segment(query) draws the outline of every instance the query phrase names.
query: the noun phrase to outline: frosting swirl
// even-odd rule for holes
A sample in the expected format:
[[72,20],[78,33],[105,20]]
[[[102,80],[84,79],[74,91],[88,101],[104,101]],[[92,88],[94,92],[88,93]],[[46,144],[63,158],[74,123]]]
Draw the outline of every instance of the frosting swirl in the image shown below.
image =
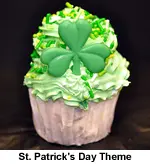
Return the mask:
[[[70,9],[71,8],[65,8],[65,9],[61,11],[57,12],[57,14],[60,12],[64,13],[67,15],[65,17],[61,17],[61,16],[55,14],[51,15],[51,17],[49,21],[49,24],[46,23],[46,17],[43,18],[42,24],[43,25],[38,28],[42,31],[33,36],[33,44],[34,48],[38,51],[39,55],[44,48],[48,47],[46,46],[49,41],[53,40],[55,42],[49,47],[61,47],[63,43],[60,39],[58,32],[58,28],[59,24],[65,20],[76,21],[74,20],[81,19],[87,19],[87,20],[91,25],[92,23],[92,31],[91,35],[87,41],[86,44],[97,43],[103,43],[107,45],[111,50],[112,54],[116,49],[118,45],[117,38],[115,32],[110,23],[110,21],[104,18],[101,18],[101,19],[96,16],[89,14],[92,17],[87,17],[86,14],[87,11],[82,9],[83,8],[75,7],[74,10]],[[40,35],[44,35],[46,37],[44,38],[43,38],[41,46],[37,48],[37,46],[40,41]],[[74,14],[77,16],[75,17],[71,17],[70,14],[73,10],[74,12]],[[64,44],[64,46],[63,49],[65,46]]]
[[[77,76],[73,74],[72,73],[71,66],[63,76],[58,78],[51,76],[46,72],[43,74],[41,74],[34,78],[30,78],[32,74],[32,72],[29,73],[30,77],[26,76],[24,82],[28,87],[33,89],[32,92],[34,95],[40,98],[45,101],[50,100],[48,99],[56,100],[61,97],[64,99],[64,103],[71,106],[74,106],[86,109],[88,108],[88,104],[85,106],[81,103],[86,101],[86,103],[89,101],[99,102],[110,98],[114,95],[118,93],[118,92],[123,86],[127,86],[129,85],[129,81],[127,80],[130,74],[127,68],[129,64],[129,62],[127,62],[125,58],[124,58],[116,51],[113,56],[109,57],[106,62],[107,62],[106,66],[103,72],[99,73],[94,73],[92,77],[87,73],[86,68],[82,66],[81,69],[81,76]],[[89,94],[89,90],[88,86],[86,86],[85,80],[82,79],[82,75],[88,79],[86,81],[90,86],[93,92],[95,98],[91,98]]]
[[[90,101],[99,102],[104,100],[109,99],[120,91],[124,86],[128,86],[130,82],[128,80],[130,73],[128,69],[129,62],[119,54],[116,49],[118,44],[116,35],[109,21],[104,18],[99,18],[96,16],[91,14],[79,7],[72,8],[66,8],[60,11],[53,15],[47,14],[44,18],[42,22],[42,26],[39,27],[39,32],[33,35],[33,44],[35,51],[31,54],[32,60],[31,64],[31,68],[24,78],[24,83],[27,87],[32,88],[32,94],[38,97],[44,101],[48,101],[49,99],[56,100],[60,98],[63,98],[65,104],[68,105],[78,107],[85,110],[88,109],[88,102]],[[88,71],[86,67],[81,62],[81,75],[77,76],[72,73],[72,67],[73,63],[71,63],[68,69],[63,76],[59,77],[54,77],[49,75],[47,71],[47,66],[42,63],[40,59],[40,56],[44,49],[48,47],[61,47],[65,49],[69,49],[60,38],[58,32],[58,27],[61,22],[66,20],[74,21],[78,19],[86,19],[92,26],[92,32],[85,45],[90,45],[94,43],[103,43],[110,48],[111,54],[105,61],[106,65],[103,71],[99,73],[92,73]]]

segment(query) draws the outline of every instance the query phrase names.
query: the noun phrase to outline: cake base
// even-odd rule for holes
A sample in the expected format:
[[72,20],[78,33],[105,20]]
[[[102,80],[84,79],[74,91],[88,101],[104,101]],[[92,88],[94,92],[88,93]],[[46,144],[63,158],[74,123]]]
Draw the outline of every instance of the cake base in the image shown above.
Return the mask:
[[51,143],[57,143],[63,145],[76,145],[78,146],[98,141],[104,138],[109,134],[111,130],[111,126],[113,121],[115,108],[118,97],[118,95],[109,100],[104,101],[99,103],[96,103],[90,102],[88,111],[81,110],[77,108],[71,107],[64,104],[63,100],[56,100],[54,103],[51,99],[47,102],[45,102],[31,94],[32,89],[29,89],[29,93],[32,110],[33,116],[33,120],[35,128],[37,132],[42,138]]

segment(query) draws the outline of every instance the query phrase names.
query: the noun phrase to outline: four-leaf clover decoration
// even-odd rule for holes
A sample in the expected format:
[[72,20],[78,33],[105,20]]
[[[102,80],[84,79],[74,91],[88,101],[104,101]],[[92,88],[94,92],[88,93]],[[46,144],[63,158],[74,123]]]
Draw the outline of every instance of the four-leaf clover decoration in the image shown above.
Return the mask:
[[42,63],[48,65],[48,73],[54,76],[59,77],[63,75],[69,67],[70,66],[70,62],[73,61],[73,74],[78,75],[80,75],[80,67],[81,61],[87,69],[93,73],[97,73],[103,70],[105,66],[105,59],[110,55],[110,51],[108,47],[105,44],[101,43],[97,43],[86,46],[84,46],[92,30],[92,26],[86,20],[80,19],[75,22],[72,22],[68,20],[63,21],[59,26],[58,31],[59,35],[62,40],[69,48],[69,50],[61,48],[48,48],[43,51],[41,55],[41,59]]

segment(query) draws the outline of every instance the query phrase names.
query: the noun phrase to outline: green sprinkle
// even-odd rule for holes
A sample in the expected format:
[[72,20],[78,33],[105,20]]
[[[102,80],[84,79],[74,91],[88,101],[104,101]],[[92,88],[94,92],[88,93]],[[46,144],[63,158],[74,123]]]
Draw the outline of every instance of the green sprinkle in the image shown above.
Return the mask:
[[34,63],[32,61],[30,64],[31,67],[34,67]]
[[50,47],[50,45],[55,43],[55,41],[54,40],[50,40],[46,45],[46,47]]
[[49,20],[51,15],[49,12],[46,16],[46,24],[49,24]]
[[89,93],[90,97],[93,98],[94,98],[94,94],[92,90],[90,90]]
[[35,71],[37,73],[42,73],[42,69],[40,68],[36,68]]
[[104,30],[102,26],[101,26],[99,21],[97,21],[97,25],[100,29],[100,32],[101,34],[104,33]]
[[33,66],[30,70],[30,72],[34,72],[35,70]]
[[42,38],[38,43],[35,48],[38,49],[41,45],[43,42]]
[[61,12],[60,10],[59,15],[60,16],[62,17],[65,18],[65,16],[62,10]]
[[74,16],[74,19],[77,15],[75,12],[73,16]]
[[79,12],[81,8],[82,7],[78,7],[77,12]]
[[39,58],[39,56],[37,52],[36,51],[32,51],[34,52],[30,55],[31,57],[32,58]]
[[84,110],[85,109],[88,107],[88,103],[87,100],[85,100],[79,103],[81,104],[79,105],[83,106]]
[[66,2],[66,6],[69,8],[73,8],[73,4],[72,6],[69,2]]
[[88,82],[85,82],[85,84],[88,88],[92,89],[91,88]]
[[110,48],[111,50],[114,46],[114,40],[110,45]]
[[54,40],[52,40],[52,44],[53,44],[57,41]]
[[40,40],[46,38],[46,36],[44,35],[42,35],[37,38]]
[[90,90],[89,89],[89,94],[91,98],[94,98],[94,94],[88,82],[85,82],[85,84]]
[[81,78],[85,81],[89,79],[85,76],[83,75],[82,75]]
[[85,14],[85,16],[89,15],[90,13],[86,10],[84,10]]
[[89,76],[90,74],[90,77],[93,77],[93,73],[91,72],[87,69],[86,68],[86,72]]
[[64,44],[60,44],[61,47],[66,49],[66,45]]
[[107,40],[107,36],[104,36],[104,39],[103,39],[105,43]]
[[86,70],[86,73],[89,74],[90,74],[90,72],[87,68]]
[[91,71],[90,73],[90,77],[93,77],[93,73]]
[[75,13],[71,13],[70,17],[73,18],[74,18],[78,15]]
[[70,14],[75,13],[75,10],[71,10]]
[[41,74],[47,71],[47,66],[45,67],[46,66],[42,67],[36,67],[32,68],[31,72],[33,72]]

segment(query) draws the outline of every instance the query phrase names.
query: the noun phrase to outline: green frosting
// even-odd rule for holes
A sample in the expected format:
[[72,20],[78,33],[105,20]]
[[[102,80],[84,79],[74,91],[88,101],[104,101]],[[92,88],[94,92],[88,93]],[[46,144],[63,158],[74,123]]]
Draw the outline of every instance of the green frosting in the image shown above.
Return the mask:
[[[72,106],[78,107],[82,109],[87,110],[89,101],[98,102],[111,98],[121,90],[123,86],[128,86],[130,82],[127,80],[130,74],[128,68],[129,62],[119,54],[116,49],[117,47],[117,39],[113,29],[110,24],[109,21],[104,18],[99,18],[91,14],[79,7],[74,7],[68,3],[67,5],[68,7],[58,12],[54,15],[48,14],[44,18],[42,24],[39,28],[39,32],[33,35],[33,45],[35,49],[31,55],[32,61],[30,64],[31,68],[26,75],[24,81],[24,85],[32,89],[32,93],[44,101],[48,101],[49,99],[56,100],[62,98],[65,104]],[[58,30],[61,23],[69,21],[70,22],[75,22],[80,19],[85,20],[92,26],[92,31],[89,36],[87,41],[81,42],[84,44],[79,43],[80,51],[80,55],[75,53],[77,52],[66,40],[59,36]],[[80,65],[77,59],[72,60],[73,57],[80,57]],[[67,55],[62,55],[62,52],[67,53]],[[57,52],[57,51],[61,51],[61,55]],[[57,57],[55,55],[56,51],[58,55]],[[97,62],[98,60],[100,64],[98,66]],[[74,42],[72,46],[76,46]],[[58,60],[52,60],[57,58]],[[92,57],[95,55],[96,57]],[[106,49],[109,48],[110,50]]]
[[49,47],[57,47],[68,48],[66,44],[61,40],[58,31],[59,25],[66,20],[68,20],[72,22],[74,22],[79,19],[86,19],[92,26],[92,31],[85,45],[91,44],[94,43],[103,43],[111,49],[111,53],[115,52],[116,49],[118,44],[116,35],[110,23],[110,21],[104,18],[99,18],[96,16],[91,14],[79,7],[74,7],[73,9],[71,8],[66,8],[61,11],[59,11],[55,14],[52,15],[48,14],[44,17],[42,22],[42,26],[39,26],[39,31],[38,33],[33,35],[33,45],[38,53],[41,54],[42,50]]
[[[81,76],[77,76],[73,74],[71,68],[72,64],[70,65],[70,69],[68,69],[64,75],[60,77],[55,78],[57,77],[50,76],[46,71],[44,74],[40,74],[33,78],[29,78],[32,76],[32,72],[29,72],[25,78],[24,82],[28,87],[33,89],[32,93],[43,100],[46,101],[50,99],[55,100],[59,98],[63,98],[65,103],[66,104],[72,106],[80,107],[82,109],[88,109],[88,101],[101,102],[99,101],[105,100],[110,98],[114,95],[117,94],[120,89],[124,86],[128,86],[129,84],[128,80],[127,80],[129,76],[129,72],[127,68],[129,64],[129,62],[127,62],[125,58],[124,58],[116,51],[113,56],[111,56],[108,60],[107,58],[107,63],[105,68],[103,72],[98,73],[94,73],[92,76],[85,66],[81,66]],[[92,91],[94,95],[94,98],[91,98],[89,91]],[[36,62],[41,61],[38,58]],[[82,105],[86,103],[86,106]]]

